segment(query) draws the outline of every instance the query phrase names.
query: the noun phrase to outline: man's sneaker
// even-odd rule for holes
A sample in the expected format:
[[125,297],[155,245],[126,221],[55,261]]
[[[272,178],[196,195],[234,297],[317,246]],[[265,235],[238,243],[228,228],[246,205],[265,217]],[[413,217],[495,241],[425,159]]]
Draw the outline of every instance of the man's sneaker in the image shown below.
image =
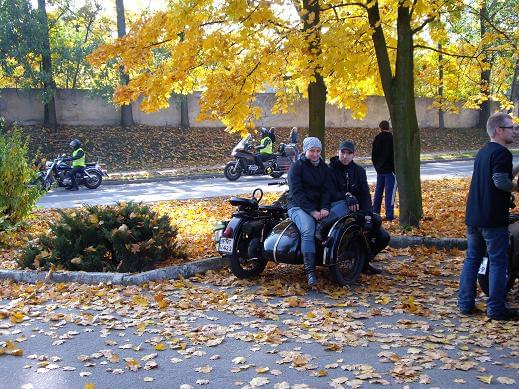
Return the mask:
[[468,310],[460,310],[460,313],[463,315],[469,316],[476,315],[481,315],[485,313],[484,311],[475,306]]
[[503,313],[496,315],[488,315],[489,318],[493,320],[502,321],[512,321],[519,320],[519,313],[517,310],[513,309],[506,309]]

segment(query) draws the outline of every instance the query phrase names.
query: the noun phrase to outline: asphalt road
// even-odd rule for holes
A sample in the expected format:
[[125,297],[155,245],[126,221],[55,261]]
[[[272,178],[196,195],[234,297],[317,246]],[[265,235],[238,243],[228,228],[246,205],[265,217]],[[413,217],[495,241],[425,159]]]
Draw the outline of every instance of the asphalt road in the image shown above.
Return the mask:
[[[47,208],[63,208],[78,207],[84,204],[96,205],[107,204],[113,204],[119,201],[142,201],[146,202],[166,200],[203,198],[248,193],[258,187],[267,192],[286,190],[286,186],[269,186],[268,183],[281,181],[273,179],[268,176],[259,177],[242,177],[233,183],[224,178],[191,179],[160,181],[141,183],[132,183],[117,185],[103,185],[95,190],[89,190],[82,186],[78,192],[69,192],[61,188],[55,188],[38,201],[38,205]],[[473,160],[464,160],[460,161],[432,162],[421,164],[421,176],[423,180],[438,179],[448,177],[462,177],[471,175],[473,166]],[[373,168],[367,169],[369,183],[377,179]]]

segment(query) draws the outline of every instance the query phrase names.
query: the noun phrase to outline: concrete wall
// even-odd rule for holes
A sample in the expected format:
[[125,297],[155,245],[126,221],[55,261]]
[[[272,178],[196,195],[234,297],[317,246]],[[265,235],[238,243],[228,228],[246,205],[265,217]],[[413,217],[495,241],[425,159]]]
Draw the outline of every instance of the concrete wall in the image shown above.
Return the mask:
[[[115,107],[99,97],[91,97],[86,90],[58,90],[56,97],[56,107],[58,120],[61,125],[104,125],[108,126],[117,125],[120,120],[120,111]],[[0,114],[9,122],[18,122],[22,124],[36,124],[43,122],[43,106],[39,97],[39,90],[0,89]],[[384,98],[379,96],[370,96],[367,100],[368,112],[366,117],[362,120],[353,119],[350,111],[327,105],[326,112],[326,127],[362,127],[375,128],[381,120],[390,118]],[[305,100],[296,102],[294,111],[286,114],[272,115],[269,111],[274,102],[275,96],[271,93],[258,94],[257,103],[262,109],[265,115],[256,123],[260,126],[289,127],[293,126],[306,127],[308,122],[308,106]],[[135,122],[142,125],[179,127],[180,123],[180,103],[178,97],[172,97],[170,107],[155,113],[144,113],[138,107],[138,103],[133,104],[133,113]],[[438,111],[431,108],[433,99],[421,98],[416,98],[416,109],[420,127],[438,127]],[[459,114],[445,114],[445,123],[447,128],[468,128],[476,126],[478,121],[478,110],[461,109]],[[189,119],[192,127],[223,127],[222,123],[218,121],[195,121],[199,113],[199,93],[195,93],[188,96]]]

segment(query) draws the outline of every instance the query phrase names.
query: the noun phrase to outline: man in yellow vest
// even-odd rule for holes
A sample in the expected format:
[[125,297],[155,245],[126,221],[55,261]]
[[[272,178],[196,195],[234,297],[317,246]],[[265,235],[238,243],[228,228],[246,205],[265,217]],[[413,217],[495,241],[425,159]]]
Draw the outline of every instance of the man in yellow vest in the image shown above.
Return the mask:
[[262,137],[261,141],[259,146],[256,146],[256,150],[259,150],[259,155],[255,155],[255,163],[260,167],[262,174],[264,171],[264,166],[263,162],[269,160],[273,158],[273,144],[272,140],[269,136],[269,131],[265,128],[261,128],[260,130]]
[[72,170],[70,171],[71,185],[66,188],[67,190],[76,191],[78,190],[78,186],[76,177],[76,173],[80,173],[83,174],[86,165],[85,160],[86,158],[84,150],[81,147],[81,142],[77,139],[75,139],[70,142],[69,146],[73,149],[72,156],[66,159],[68,161],[72,161]]

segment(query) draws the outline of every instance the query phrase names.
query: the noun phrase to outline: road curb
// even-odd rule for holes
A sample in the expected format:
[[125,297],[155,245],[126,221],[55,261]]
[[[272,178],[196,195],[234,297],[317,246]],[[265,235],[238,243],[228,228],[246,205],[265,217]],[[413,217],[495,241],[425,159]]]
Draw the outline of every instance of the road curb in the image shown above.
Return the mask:
[[[4,270],[0,269],[0,280],[11,280],[17,282],[23,282],[33,284],[39,282],[64,283],[73,282],[81,284],[89,284],[110,283],[116,285],[138,285],[152,281],[159,281],[180,278],[180,277],[187,278],[204,273],[210,270],[217,270],[228,267],[229,263],[228,258],[218,257],[213,257],[195,261],[181,265],[176,265],[136,274],[126,273],[114,273],[59,271],[53,272],[26,270]],[[465,250],[467,246],[467,240],[463,238],[440,238],[409,236],[393,236],[388,245],[393,248],[402,248],[419,246],[434,247],[445,249],[451,249],[456,248],[461,250]]]
[[418,246],[435,247],[443,249],[455,249],[465,250],[467,247],[467,239],[463,238],[436,238],[430,237],[408,236],[394,236],[390,238],[389,246],[393,248],[402,248]]
[[43,282],[62,283],[73,282],[81,284],[87,284],[110,283],[116,285],[139,285],[147,282],[174,279],[182,277],[187,278],[212,270],[217,270],[228,266],[228,259],[220,257],[212,257],[180,265],[175,265],[136,274],[126,273],[79,272],[69,271],[57,271],[53,272],[28,270],[0,270],[0,280],[12,280],[16,282],[23,282],[33,284],[39,282]]

